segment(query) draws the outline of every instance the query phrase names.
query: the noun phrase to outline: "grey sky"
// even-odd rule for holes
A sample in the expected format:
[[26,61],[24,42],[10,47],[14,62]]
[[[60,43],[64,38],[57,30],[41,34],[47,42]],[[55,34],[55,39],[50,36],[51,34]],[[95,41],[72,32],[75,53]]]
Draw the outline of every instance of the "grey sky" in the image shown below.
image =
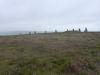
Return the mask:
[[0,31],[8,31],[25,30],[31,30],[35,31],[48,30],[56,30],[54,29],[61,30],[65,30],[67,28],[71,29],[74,28],[82,28],[82,29],[86,27],[90,30],[100,30],[100,0],[0,0]]

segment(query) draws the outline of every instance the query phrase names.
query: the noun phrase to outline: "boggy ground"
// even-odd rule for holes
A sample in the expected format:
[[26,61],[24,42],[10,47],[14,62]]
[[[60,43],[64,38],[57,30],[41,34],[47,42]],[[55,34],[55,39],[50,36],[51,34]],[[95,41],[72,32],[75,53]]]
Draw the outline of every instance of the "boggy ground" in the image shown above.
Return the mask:
[[21,35],[5,36],[1,36],[0,39],[0,75],[100,75],[100,33],[94,32],[89,32],[85,33],[79,32],[65,32],[61,33],[48,33],[25,35]]

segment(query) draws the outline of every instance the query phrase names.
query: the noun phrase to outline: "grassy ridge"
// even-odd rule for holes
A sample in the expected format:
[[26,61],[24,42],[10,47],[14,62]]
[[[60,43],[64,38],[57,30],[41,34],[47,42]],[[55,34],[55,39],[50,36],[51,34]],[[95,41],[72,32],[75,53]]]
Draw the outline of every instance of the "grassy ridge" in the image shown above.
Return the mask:
[[49,33],[41,34],[27,35],[1,36],[0,39],[0,75],[100,75],[100,33],[92,33],[70,32],[66,32],[64,33]]

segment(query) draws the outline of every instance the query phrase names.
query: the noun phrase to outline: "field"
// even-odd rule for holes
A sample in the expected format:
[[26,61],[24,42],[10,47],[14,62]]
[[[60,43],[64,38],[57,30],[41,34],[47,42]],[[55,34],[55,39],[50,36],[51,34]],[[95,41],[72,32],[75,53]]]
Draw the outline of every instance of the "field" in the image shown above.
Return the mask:
[[0,75],[100,75],[100,33],[98,32],[64,32],[60,33],[50,33],[32,34],[20,35],[4,36],[0,36]]

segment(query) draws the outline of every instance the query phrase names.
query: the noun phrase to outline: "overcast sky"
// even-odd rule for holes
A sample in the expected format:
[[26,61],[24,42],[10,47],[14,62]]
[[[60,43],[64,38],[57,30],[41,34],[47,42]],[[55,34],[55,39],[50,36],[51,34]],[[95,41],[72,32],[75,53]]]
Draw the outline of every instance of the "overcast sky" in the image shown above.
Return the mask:
[[61,30],[71,29],[75,28],[76,29],[80,28],[82,29],[86,27],[90,30],[100,30],[100,0],[0,0],[0,31],[15,31],[19,30],[20,31],[24,30],[25,31],[30,30],[35,31],[56,30],[54,29]]

